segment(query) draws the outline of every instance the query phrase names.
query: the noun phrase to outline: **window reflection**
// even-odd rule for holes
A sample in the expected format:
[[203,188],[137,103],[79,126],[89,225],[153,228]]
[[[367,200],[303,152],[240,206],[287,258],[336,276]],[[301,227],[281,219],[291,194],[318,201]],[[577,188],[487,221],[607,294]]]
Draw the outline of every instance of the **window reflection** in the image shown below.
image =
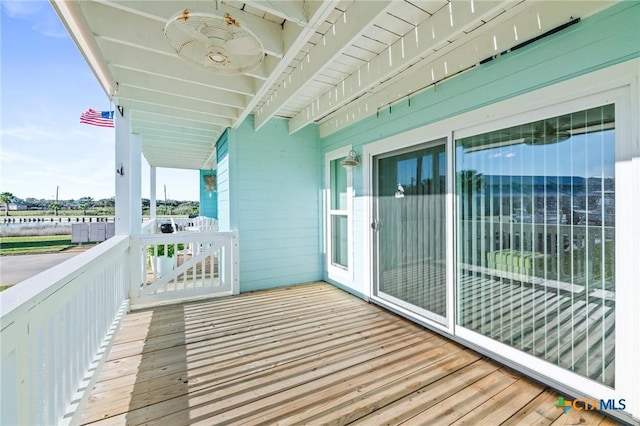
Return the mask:
[[599,107],[456,140],[456,168],[458,211],[458,252],[459,324],[608,385],[613,385],[614,356],[613,352],[615,292],[614,277],[615,179],[615,117],[614,104]]

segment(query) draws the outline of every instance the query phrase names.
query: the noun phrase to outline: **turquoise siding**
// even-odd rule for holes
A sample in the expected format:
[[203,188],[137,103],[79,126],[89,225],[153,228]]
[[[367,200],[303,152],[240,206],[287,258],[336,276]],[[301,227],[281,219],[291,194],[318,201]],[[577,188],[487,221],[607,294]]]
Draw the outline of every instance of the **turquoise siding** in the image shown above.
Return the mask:
[[200,173],[200,211],[199,209],[200,215],[216,219],[218,218],[218,213],[217,206],[218,202],[217,197],[217,190],[209,191],[205,184],[205,176],[213,175],[215,180],[217,177],[217,171],[201,170]]
[[216,144],[216,149],[217,161],[219,161],[226,156],[228,152],[229,146],[228,142],[229,130],[227,129],[220,137]]
[[[320,195],[322,168],[316,127],[310,126],[289,136],[287,120],[271,119],[260,131],[254,132],[253,120],[249,118],[236,130],[229,130],[229,154],[222,159],[230,159],[229,167],[232,197],[229,201],[230,227],[239,231],[240,247],[240,287],[242,292],[318,280],[322,278],[321,245],[321,214],[322,208]],[[219,162],[219,178],[222,185],[223,171]],[[219,208],[223,197],[219,196]]]
[[[412,102],[401,102],[353,125],[321,139],[322,154],[351,143],[358,153],[362,153],[362,145],[417,128],[590,72],[632,59],[640,56],[640,32],[638,25],[640,21],[640,2],[623,2],[562,31],[518,50],[497,58],[476,68],[437,85],[437,90],[432,88],[410,98]],[[369,283],[365,283],[361,273],[366,254],[361,252],[359,242],[368,237],[362,233],[364,228],[362,211],[364,200],[357,194],[363,194],[364,180],[361,167],[354,169],[353,183],[356,196],[354,200],[354,262],[355,270],[354,283],[351,289],[354,293],[364,292]]]

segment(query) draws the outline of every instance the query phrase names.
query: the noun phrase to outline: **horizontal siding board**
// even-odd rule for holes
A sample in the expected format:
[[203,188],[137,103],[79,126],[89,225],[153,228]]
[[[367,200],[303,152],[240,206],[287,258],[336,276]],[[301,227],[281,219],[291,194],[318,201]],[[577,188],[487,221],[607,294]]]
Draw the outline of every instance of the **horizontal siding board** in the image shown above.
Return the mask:
[[[249,262],[249,266],[243,270],[243,274],[253,271],[261,273],[263,277],[272,275],[268,271],[286,270],[291,271],[297,271],[296,273],[315,271],[317,274],[320,263],[314,254],[306,255],[301,254],[293,258],[286,256],[278,256],[274,255],[265,258],[261,256],[247,256]],[[257,258],[261,259],[263,263],[253,262]],[[268,259],[268,263],[264,262]],[[243,276],[243,280],[247,277]]]
[[[247,210],[239,213],[244,220],[250,221],[253,220],[270,220],[274,219],[276,220],[286,216],[286,215],[290,214],[290,210],[273,206],[269,206],[263,210]],[[310,219],[317,220],[318,214],[316,208],[308,209],[303,209],[297,208],[295,214],[297,219]]]
[[[310,250],[315,254],[317,251],[316,243],[314,239],[308,238],[288,238],[290,239],[280,241],[279,244],[287,244],[289,248],[294,249],[298,252],[303,252],[303,250]],[[251,245],[253,251],[260,253],[267,251],[272,248],[273,243],[278,240],[267,240],[260,238],[256,238],[250,241]],[[313,244],[311,243],[313,240]]]
[[261,239],[277,240],[282,239],[277,235],[284,235],[288,239],[294,239],[303,237],[310,238],[315,238],[318,232],[317,225],[315,227],[302,225],[301,223],[294,223],[290,225],[283,223],[277,225],[270,225],[269,229],[264,229],[258,222],[254,222],[248,225],[247,224],[243,225],[244,232],[243,234],[247,239],[249,233],[256,235],[245,241],[249,241]]
[[316,272],[308,271],[297,273],[291,270],[282,270],[280,276],[274,272],[272,272],[268,275],[263,274],[258,271],[247,274],[247,277],[243,277],[242,290],[244,292],[262,290],[278,287],[314,281],[313,277],[317,274]]
[[263,277],[271,277],[270,271],[283,270],[292,270],[292,266],[302,271],[312,272],[320,274],[320,262],[317,256],[312,251],[307,254],[301,252],[295,258],[291,258],[289,254],[283,255],[279,255],[275,252],[271,251],[267,252],[263,251],[264,252],[251,254],[251,253],[246,254],[246,258],[249,263],[243,271],[243,282],[246,277],[246,273],[254,271],[261,272]]
[[298,181],[289,183],[284,179],[276,179],[269,182],[265,180],[261,185],[252,185],[248,182],[239,183],[238,188],[242,193],[238,197],[239,200],[246,200],[248,203],[255,199],[268,199],[273,201],[272,206],[277,208],[280,202],[285,202],[294,198],[290,196],[284,197],[274,197],[273,193],[278,191],[298,195],[297,199],[301,201],[305,200],[309,202],[316,200],[317,190],[307,192],[311,184],[317,184],[317,181],[311,182]]
[[[278,229],[266,229],[259,233],[252,232],[240,233],[241,242],[250,243],[257,240],[268,241],[272,241],[276,244],[286,244],[286,242],[294,239],[313,238],[317,238],[318,234],[318,229],[305,228],[296,230],[295,236],[289,232],[284,232],[284,230]],[[243,249],[250,249],[252,246],[248,246]]]
[[[314,229],[317,225],[317,219],[300,219],[296,218],[292,219],[280,218],[278,219],[273,219],[269,220],[270,229],[281,230],[283,231],[301,229]],[[259,234],[264,227],[265,220],[245,220],[240,215],[243,225],[243,230],[246,231],[250,230]],[[295,233],[293,237],[297,236]]]
[[247,286],[251,286],[255,288],[267,288],[261,286],[263,282],[276,283],[280,286],[300,283],[305,282],[313,281],[313,276],[319,274],[320,270],[320,265],[306,264],[300,264],[287,267],[273,268],[269,268],[265,271],[260,270],[246,271],[243,275],[243,285]]
[[[312,218],[292,218],[288,220],[285,218],[268,218],[264,220],[248,219],[241,215],[238,216],[243,222],[243,230],[262,231],[267,232],[270,230],[278,230],[278,231],[290,229],[301,229],[305,228],[310,229],[314,229],[318,226],[317,221]],[[264,224],[267,220],[269,224],[268,228],[265,228]],[[293,235],[289,233],[286,237],[294,237],[299,234]],[[290,215],[294,215],[295,211],[289,213]]]
[[[310,244],[311,239],[296,239],[295,249],[296,255],[295,257],[291,257],[291,249],[294,247],[281,247],[268,249],[266,250],[262,248],[253,248],[245,251],[244,254],[248,260],[265,259],[270,259],[274,260],[276,264],[286,265],[290,265],[293,263],[302,262],[302,259],[308,258],[310,256],[314,256],[315,260],[317,257],[317,249],[314,244]],[[259,266],[264,268],[264,265]]]

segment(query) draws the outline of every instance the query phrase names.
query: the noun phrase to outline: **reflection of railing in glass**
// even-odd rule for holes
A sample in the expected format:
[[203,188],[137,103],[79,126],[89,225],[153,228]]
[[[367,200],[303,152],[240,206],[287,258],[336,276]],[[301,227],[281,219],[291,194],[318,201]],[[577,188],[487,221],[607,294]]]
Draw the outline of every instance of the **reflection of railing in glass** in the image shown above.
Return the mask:
[[[611,227],[573,225],[553,225],[518,223],[497,223],[481,220],[459,222],[463,229],[480,229],[486,231],[476,237],[477,241],[473,243],[469,234],[462,236],[463,247],[460,260],[463,264],[487,268],[487,273],[516,278],[521,281],[530,281],[534,278],[541,278],[569,284],[586,286],[588,288],[615,291],[614,285],[615,261],[614,255],[615,237],[615,229]],[[504,275],[504,271],[516,275]],[[470,248],[475,247],[475,254]]]

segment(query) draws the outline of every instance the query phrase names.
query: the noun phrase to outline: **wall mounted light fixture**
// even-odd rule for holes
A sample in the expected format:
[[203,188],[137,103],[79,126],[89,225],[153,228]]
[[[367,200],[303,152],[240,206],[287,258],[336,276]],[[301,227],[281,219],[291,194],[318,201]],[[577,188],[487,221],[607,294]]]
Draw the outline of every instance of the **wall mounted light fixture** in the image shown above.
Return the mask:
[[348,169],[352,168],[360,164],[360,158],[354,150],[351,150],[347,156],[341,163],[342,166]]

